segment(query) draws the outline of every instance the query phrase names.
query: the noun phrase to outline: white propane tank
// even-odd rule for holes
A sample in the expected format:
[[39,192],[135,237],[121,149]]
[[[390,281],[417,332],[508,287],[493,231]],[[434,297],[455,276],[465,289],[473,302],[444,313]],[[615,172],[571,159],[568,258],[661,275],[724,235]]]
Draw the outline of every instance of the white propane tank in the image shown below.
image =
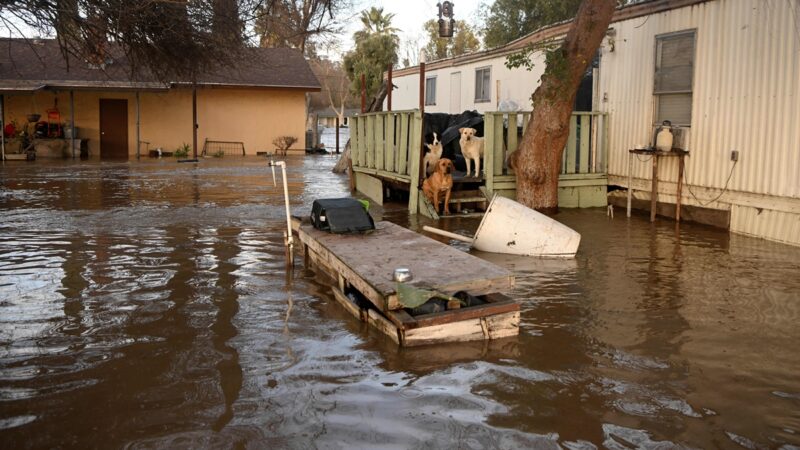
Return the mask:
[[656,148],[658,151],[662,151],[666,152],[671,151],[673,144],[673,135],[671,131],[671,121],[665,120],[662,124],[661,130],[658,133],[656,139]]

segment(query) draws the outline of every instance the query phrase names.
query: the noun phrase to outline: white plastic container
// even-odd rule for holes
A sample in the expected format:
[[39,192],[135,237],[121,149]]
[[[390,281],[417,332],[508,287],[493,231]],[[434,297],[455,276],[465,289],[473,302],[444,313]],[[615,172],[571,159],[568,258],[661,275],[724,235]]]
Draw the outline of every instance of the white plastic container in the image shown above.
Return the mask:
[[549,217],[508,198],[495,195],[486,211],[474,237],[470,238],[427,226],[422,227],[428,231],[470,243],[474,249],[486,252],[531,256],[573,258],[578,250],[581,238],[580,234],[563,224]]
[[665,123],[661,128],[657,135],[656,140],[656,149],[663,152],[668,152],[672,150],[674,137],[671,130],[671,126]]
[[530,256],[541,256],[574,257],[577,251],[581,237],[579,233],[549,217],[508,198],[495,196],[492,200],[475,234],[473,247],[478,250],[497,253],[506,253]]

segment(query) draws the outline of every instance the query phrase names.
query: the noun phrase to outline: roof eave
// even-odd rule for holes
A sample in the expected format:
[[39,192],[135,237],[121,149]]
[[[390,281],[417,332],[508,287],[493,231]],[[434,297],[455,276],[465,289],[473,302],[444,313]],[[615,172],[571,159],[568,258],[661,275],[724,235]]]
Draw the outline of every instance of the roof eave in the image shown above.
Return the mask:
[[[469,62],[484,60],[517,52],[530,44],[556,38],[566,34],[572,21],[569,20],[541,28],[525,36],[519,38],[501,46],[463,55],[437,60],[426,64],[426,70],[433,70],[456,66]],[[715,0],[653,0],[648,2],[638,3],[620,8],[615,11],[611,23],[627,20],[702,3]],[[419,73],[419,65],[393,71],[393,76],[404,76]]]

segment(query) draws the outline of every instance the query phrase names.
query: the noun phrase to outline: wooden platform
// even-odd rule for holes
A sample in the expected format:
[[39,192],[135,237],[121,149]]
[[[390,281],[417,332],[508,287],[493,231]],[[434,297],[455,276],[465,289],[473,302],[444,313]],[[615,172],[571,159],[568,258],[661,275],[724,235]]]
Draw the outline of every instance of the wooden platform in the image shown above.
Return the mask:
[[[514,275],[505,269],[427,237],[388,222],[378,222],[374,232],[362,235],[336,235],[316,230],[309,224],[295,224],[295,229],[302,244],[306,266],[319,269],[336,281],[336,286],[332,287],[334,298],[356,317],[375,326],[399,345],[410,346],[446,342],[492,339],[518,335],[519,304],[500,293],[508,291],[514,284]],[[393,270],[399,267],[410,268],[414,278],[409,284],[450,294],[462,290],[481,297],[486,304],[411,317],[398,300],[393,279]],[[369,305],[359,304],[345,294],[354,290],[368,300]]]

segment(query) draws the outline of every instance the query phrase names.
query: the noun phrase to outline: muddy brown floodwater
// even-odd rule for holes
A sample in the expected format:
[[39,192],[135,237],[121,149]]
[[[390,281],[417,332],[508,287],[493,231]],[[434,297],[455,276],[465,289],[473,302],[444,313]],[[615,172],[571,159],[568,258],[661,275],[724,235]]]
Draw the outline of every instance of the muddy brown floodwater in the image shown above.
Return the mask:
[[[522,303],[521,332],[514,340],[401,350],[342,311],[312,274],[299,269],[288,277],[284,269],[282,191],[273,187],[264,159],[230,159],[180,165],[171,160],[122,163],[16,162],[0,167],[0,448],[569,448],[797,448],[800,443],[800,249],[700,226],[660,220],[651,225],[645,216],[607,218],[604,209],[565,210],[556,217],[584,235],[576,260],[560,261],[478,255],[514,269],[519,283],[511,294]],[[294,212],[307,213],[312,199],[347,195],[347,179],[330,173],[332,157],[308,157],[289,160],[290,187]],[[441,222],[451,230],[471,234],[479,221],[453,218]],[[396,208],[383,217],[417,230],[422,224]]]

